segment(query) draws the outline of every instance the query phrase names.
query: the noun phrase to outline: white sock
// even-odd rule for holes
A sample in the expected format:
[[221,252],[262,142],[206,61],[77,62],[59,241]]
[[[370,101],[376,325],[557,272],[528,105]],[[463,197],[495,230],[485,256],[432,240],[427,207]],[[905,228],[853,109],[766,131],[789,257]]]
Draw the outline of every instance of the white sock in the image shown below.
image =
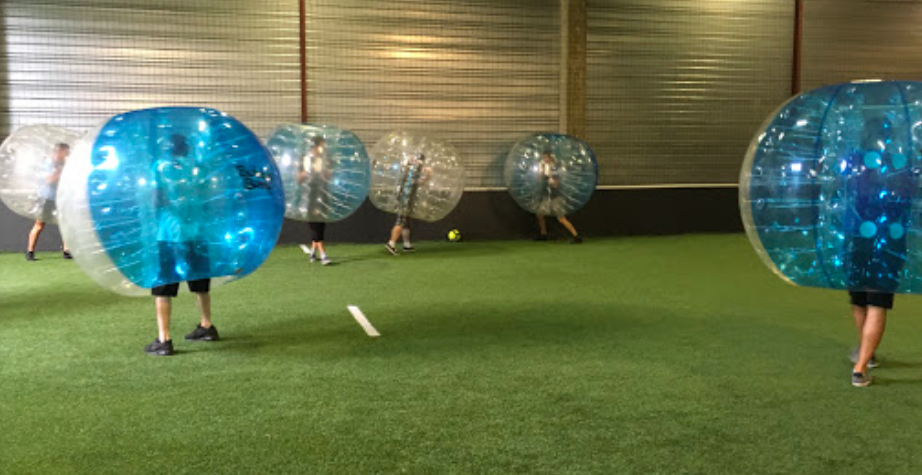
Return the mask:
[[391,240],[389,241],[388,242],[388,243],[391,247],[395,247],[396,245],[395,241]]
[[408,229],[403,229],[402,231],[403,243],[404,247],[412,247],[410,240],[410,230]]
[[325,253],[326,252],[321,252],[320,255],[321,259],[326,259],[327,257]]

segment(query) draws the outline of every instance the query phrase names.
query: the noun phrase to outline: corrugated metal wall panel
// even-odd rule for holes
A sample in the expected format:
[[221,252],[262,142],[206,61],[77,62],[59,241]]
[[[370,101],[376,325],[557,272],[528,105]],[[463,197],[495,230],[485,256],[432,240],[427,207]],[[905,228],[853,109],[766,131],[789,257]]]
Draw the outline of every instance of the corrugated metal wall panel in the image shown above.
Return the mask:
[[655,185],[659,184],[736,183],[742,159],[752,135],[768,114],[789,97],[793,47],[794,1],[780,0],[588,0],[587,106],[587,140],[600,158],[600,185]]
[[417,130],[448,141],[458,148],[468,167],[468,187],[501,186],[504,157],[514,143],[528,133],[557,130],[559,123],[560,8],[557,0],[436,0],[424,1],[402,0],[307,0],[308,117],[310,122],[329,123],[355,131],[370,148],[384,134],[394,129]]
[[922,18],[922,1],[916,0],[849,0],[846,7],[841,0],[809,0],[804,2],[804,18],[802,84],[803,90],[809,90],[825,85],[860,79],[887,79],[922,80],[922,29],[919,25]]
[[87,130],[113,114],[133,109],[170,105],[200,105],[214,107],[232,114],[263,135],[280,121],[299,121],[300,113],[299,25],[297,3],[290,0],[170,0],[144,3],[121,0],[3,0],[0,4],[5,45],[0,46],[0,99],[0,134],[25,124],[42,123]]

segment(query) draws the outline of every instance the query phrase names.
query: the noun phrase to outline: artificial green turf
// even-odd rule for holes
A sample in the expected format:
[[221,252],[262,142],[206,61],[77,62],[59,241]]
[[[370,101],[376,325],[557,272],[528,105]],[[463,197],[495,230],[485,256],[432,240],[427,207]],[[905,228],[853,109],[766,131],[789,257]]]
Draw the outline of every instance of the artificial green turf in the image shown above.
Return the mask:
[[[225,341],[194,344],[179,341],[196,323],[195,301],[186,293],[175,302],[173,329],[179,355],[169,358],[149,357],[140,350],[156,335],[151,298],[121,298],[98,287],[58,254],[40,254],[38,263],[25,263],[20,255],[0,254],[0,472],[4,474],[318,474],[418,473],[641,474],[917,474],[922,472],[922,304],[913,297],[899,297],[880,354],[884,363],[870,389],[852,389],[847,352],[854,339],[844,293],[790,287],[763,268],[743,235],[594,240],[581,246],[534,242],[420,243],[416,255],[386,256],[382,246],[330,245],[334,266],[311,265],[296,247],[281,247],[254,276],[214,290],[215,321]],[[384,336],[367,338],[345,307],[358,304]]]

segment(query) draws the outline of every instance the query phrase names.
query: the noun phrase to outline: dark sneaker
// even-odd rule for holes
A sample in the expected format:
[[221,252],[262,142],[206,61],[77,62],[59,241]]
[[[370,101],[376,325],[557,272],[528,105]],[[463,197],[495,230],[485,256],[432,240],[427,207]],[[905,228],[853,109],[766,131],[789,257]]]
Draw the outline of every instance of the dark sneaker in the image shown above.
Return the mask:
[[[852,363],[857,363],[858,358],[859,350],[858,348],[854,348],[850,353],[849,358]],[[873,354],[868,363],[868,368],[875,368],[879,366],[879,362],[876,358],[876,354]]]
[[387,244],[385,246],[387,251],[392,255],[398,255],[396,248],[389,243],[385,243]]
[[171,340],[167,340],[166,342],[160,342],[159,339],[155,339],[151,344],[147,345],[144,349],[145,353],[150,355],[161,356],[169,356],[174,354],[173,346]]
[[870,385],[872,381],[871,377],[865,373],[853,372],[851,382],[852,386],[857,387],[866,387]]
[[580,236],[574,236],[570,241],[571,244],[581,244],[583,241],[582,237]]
[[402,249],[404,253],[411,253],[416,251],[415,247],[411,246],[413,245],[408,246],[404,245]]
[[199,324],[195,330],[192,333],[185,335],[185,339],[191,341],[217,341],[219,338],[219,336],[215,326],[213,324],[210,328],[205,328],[200,325]]
[[34,253],[35,252],[26,252],[25,255],[25,259],[28,261],[36,261],[36,259]]
[[65,251],[67,250],[63,251],[63,258],[68,260],[73,259],[73,256],[70,251]]
[[538,234],[532,239],[535,241],[546,241],[548,240],[548,236],[545,234]]

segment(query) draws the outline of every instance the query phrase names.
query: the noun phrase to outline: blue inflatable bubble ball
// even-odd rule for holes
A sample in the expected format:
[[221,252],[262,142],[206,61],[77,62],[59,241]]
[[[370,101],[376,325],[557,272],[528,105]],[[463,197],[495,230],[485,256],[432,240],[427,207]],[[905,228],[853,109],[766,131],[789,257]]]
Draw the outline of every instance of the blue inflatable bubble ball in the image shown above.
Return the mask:
[[71,145],[79,139],[80,133],[68,129],[47,125],[31,125],[17,129],[0,146],[0,199],[15,213],[26,218],[54,224],[58,222],[56,201],[58,184],[65,165],[70,154]]
[[284,196],[278,168],[258,138],[237,119],[213,109],[172,107],[135,111],[115,116],[78,142],[63,174],[58,192],[62,233],[81,268],[102,286],[124,295],[146,295],[145,289],[176,282],[210,278],[223,282],[235,280],[254,272],[269,255],[279,237],[284,215]]
[[749,148],[740,176],[740,209],[749,238],[764,262],[781,278],[796,285],[858,291],[922,293],[922,243],[920,239],[920,207],[912,205],[918,198],[922,161],[922,82],[856,82],[829,86],[798,95],[781,106],[758,131]]
[[291,219],[312,222],[332,222],[341,220],[353,214],[367,197],[370,184],[370,163],[364,144],[354,133],[333,127],[296,124],[285,124],[276,128],[267,141],[267,147],[279,166],[285,193],[285,216]]
[[444,218],[456,207],[464,191],[465,169],[457,150],[446,142],[435,140],[424,136],[398,131],[386,135],[380,139],[372,150],[372,176],[369,196],[372,204],[382,211],[425,221],[434,222]]
[[584,142],[568,135],[558,134],[536,134],[523,139],[514,146],[508,154],[505,166],[505,181],[508,191],[516,202],[528,212],[540,215],[561,217],[569,215],[581,209],[590,199],[597,185],[598,179],[598,167],[596,158],[590,147]]

